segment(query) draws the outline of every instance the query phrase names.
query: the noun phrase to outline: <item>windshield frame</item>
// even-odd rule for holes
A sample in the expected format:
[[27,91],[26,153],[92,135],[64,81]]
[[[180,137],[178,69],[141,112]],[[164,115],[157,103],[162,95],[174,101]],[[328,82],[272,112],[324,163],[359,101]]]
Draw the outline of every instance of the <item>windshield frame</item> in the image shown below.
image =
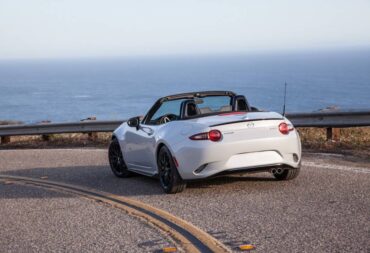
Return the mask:
[[[230,105],[232,105],[233,101],[237,96],[234,92],[228,91],[206,91],[204,92],[184,93],[163,97],[157,100],[149,110],[141,122],[142,124],[147,125],[154,125],[150,123],[150,122],[153,116],[162,105],[164,102],[173,100],[186,99],[191,99],[208,97],[213,96],[229,96],[230,98]],[[190,119],[210,116],[224,113],[228,113],[231,111],[227,111],[223,112],[214,112],[201,114],[184,118],[181,117],[177,120],[185,120]],[[234,110],[232,107],[231,112]]]

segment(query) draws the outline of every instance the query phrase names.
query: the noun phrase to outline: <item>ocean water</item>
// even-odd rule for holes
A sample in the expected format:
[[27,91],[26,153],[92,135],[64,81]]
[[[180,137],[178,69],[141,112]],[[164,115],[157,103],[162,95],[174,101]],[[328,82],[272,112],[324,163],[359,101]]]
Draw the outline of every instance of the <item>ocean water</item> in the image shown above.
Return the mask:
[[230,90],[246,95],[251,105],[268,110],[282,112],[284,82],[288,82],[287,99],[287,112],[309,112],[332,106],[336,106],[343,110],[360,109],[370,109],[370,50],[344,51],[332,51],[237,55],[165,57],[114,59],[48,60],[0,61],[0,120],[18,120],[30,123],[45,120],[56,122],[80,120],[90,116],[95,116],[99,119],[125,119],[132,116],[144,115],[157,98],[167,95],[184,92],[207,90]]

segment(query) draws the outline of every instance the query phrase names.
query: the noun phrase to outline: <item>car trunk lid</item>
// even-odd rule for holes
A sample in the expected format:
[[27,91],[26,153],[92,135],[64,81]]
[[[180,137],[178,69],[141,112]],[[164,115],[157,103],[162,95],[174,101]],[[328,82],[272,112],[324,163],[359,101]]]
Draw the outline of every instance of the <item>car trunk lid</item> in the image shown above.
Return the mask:
[[279,130],[279,124],[285,121],[283,117],[279,114],[274,112],[250,112],[242,114],[242,113],[232,113],[225,115],[221,115],[214,117],[208,121],[208,126],[212,129],[216,129],[222,132],[224,141],[236,141],[246,139],[255,139],[266,138],[283,137]]
[[281,115],[275,112],[230,112],[226,113],[222,113],[217,115],[192,119],[195,123],[197,123],[205,125],[209,127],[213,127],[218,126],[232,124],[240,122],[256,121],[267,120],[282,120],[283,118]]

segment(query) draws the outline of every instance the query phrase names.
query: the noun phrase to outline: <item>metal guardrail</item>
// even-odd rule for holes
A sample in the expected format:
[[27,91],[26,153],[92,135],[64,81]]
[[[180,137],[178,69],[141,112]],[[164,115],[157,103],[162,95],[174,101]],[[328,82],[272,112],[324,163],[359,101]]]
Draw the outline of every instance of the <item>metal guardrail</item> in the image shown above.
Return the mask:
[[67,133],[80,133],[103,132],[111,132],[126,120],[116,121],[98,121],[92,120],[90,121],[84,121],[64,123],[46,123],[23,125],[6,125],[0,126],[0,136],[7,136],[30,135],[56,134]]
[[[67,133],[82,133],[105,132],[111,132],[126,120],[103,121],[91,120],[89,121],[84,121],[65,123],[45,123],[25,125],[6,125],[0,126],[0,135],[2,138],[2,143],[7,136],[30,135],[41,135]],[[370,110],[367,111],[339,112],[326,112],[304,113],[287,113],[286,117],[291,120],[295,127],[323,127],[328,128],[328,133],[330,129],[330,137],[332,128],[354,127],[365,126],[370,126]]]
[[315,127],[340,128],[351,127],[370,126],[370,110],[364,110],[362,111],[348,111],[344,112],[338,111],[323,112],[303,113],[287,113],[286,116],[292,122],[295,127]]

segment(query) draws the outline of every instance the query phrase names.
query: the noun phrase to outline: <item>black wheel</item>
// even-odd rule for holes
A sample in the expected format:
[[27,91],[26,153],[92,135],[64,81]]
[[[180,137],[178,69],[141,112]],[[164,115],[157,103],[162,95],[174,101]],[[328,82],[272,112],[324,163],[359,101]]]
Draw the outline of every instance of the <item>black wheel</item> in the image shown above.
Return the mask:
[[179,174],[175,165],[171,154],[167,147],[163,146],[160,150],[157,159],[159,177],[161,186],[165,192],[171,194],[181,192],[186,188],[186,183],[184,182]]
[[115,176],[122,178],[129,177],[131,174],[131,172],[127,170],[127,167],[124,161],[120,147],[119,143],[117,139],[113,139],[110,144],[108,153],[109,161],[111,169]]
[[284,168],[280,170],[282,171],[277,170],[274,172],[273,173],[274,177],[278,180],[291,180],[295,178],[299,175],[300,169],[301,168],[293,169],[284,169]]

